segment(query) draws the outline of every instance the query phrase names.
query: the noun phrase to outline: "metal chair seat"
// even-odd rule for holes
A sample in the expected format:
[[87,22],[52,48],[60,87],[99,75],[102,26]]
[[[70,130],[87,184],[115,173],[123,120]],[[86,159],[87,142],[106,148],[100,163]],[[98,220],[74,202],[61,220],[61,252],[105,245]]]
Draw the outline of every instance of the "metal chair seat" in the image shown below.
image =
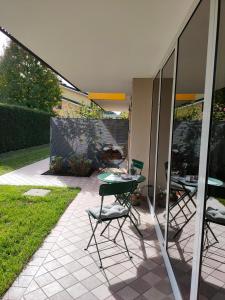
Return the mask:
[[207,220],[216,224],[223,225],[225,225],[225,209],[221,209],[213,207],[208,207],[206,211],[206,218],[209,219]]
[[[100,206],[91,208],[87,210],[88,213],[92,215],[93,218],[104,221],[112,219],[124,217],[128,215],[128,208],[117,203],[111,203],[113,204],[103,205],[102,208]],[[101,216],[100,214],[101,212]]]

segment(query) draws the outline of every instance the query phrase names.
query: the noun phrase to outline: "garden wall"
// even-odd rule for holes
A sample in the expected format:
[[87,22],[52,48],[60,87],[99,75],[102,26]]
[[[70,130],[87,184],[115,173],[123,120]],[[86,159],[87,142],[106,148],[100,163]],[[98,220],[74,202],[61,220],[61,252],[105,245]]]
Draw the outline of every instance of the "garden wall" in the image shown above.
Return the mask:
[[50,115],[44,112],[39,111],[17,106],[12,105],[0,104],[0,153],[6,152],[10,151],[34,146],[49,143],[50,133]]
[[51,158],[57,156],[67,158],[74,154],[84,156],[92,161],[94,169],[95,168],[107,166],[104,160],[103,162],[103,149],[111,145],[120,148],[123,152],[123,156],[127,156],[128,134],[129,125],[128,120],[116,119],[105,119],[99,120],[75,118],[51,118],[51,129],[50,148]]

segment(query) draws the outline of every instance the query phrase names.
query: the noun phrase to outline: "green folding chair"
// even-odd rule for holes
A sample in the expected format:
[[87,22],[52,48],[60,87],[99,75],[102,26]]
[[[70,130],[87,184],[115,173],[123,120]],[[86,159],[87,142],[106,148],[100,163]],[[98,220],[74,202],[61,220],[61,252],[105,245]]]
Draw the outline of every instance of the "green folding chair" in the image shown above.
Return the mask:
[[[119,233],[121,233],[124,243],[126,251],[123,251],[122,253],[127,253],[129,258],[132,258],[130,254],[127,246],[122,228],[127,218],[131,219],[129,213],[131,208],[130,199],[129,199],[131,195],[137,187],[137,181],[130,181],[128,182],[117,183],[109,184],[102,184],[99,189],[99,194],[101,197],[101,202],[100,206],[91,208],[87,210],[88,215],[92,231],[92,234],[85,250],[88,250],[89,246],[96,246],[97,251],[100,263],[100,268],[102,268],[102,259],[116,255],[121,254],[122,252],[107,256],[101,257],[100,253],[99,244],[97,241],[96,232],[98,225],[104,222],[109,226],[113,220],[116,220],[119,226],[113,239],[109,239],[107,236],[105,242],[112,241],[116,244],[116,239]],[[117,202],[110,204],[105,205],[104,200],[105,196],[110,196],[113,195],[117,198],[119,194],[119,196],[124,198],[124,204],[126,201],[126,205],[122,205]],[[94,242],[92,245],[91,243],[94,238]],[[93,225],[93,221],[97,222]],[[104,234],[102,231],[100,235]],[[119,220],[122,219],[122,222]]]
[[132,159],[131,168],[132,169],[137,170],[135,171],[139,173],[139,175],[141,175],[144,165],[145,164],[141,161],[134,159]]

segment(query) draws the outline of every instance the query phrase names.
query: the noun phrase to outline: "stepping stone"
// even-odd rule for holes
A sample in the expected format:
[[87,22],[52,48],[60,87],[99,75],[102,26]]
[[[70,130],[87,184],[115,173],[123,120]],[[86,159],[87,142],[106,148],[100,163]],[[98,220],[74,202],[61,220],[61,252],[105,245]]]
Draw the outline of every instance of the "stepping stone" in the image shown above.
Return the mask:
[[44,189],[31,189],[29,190],[22,195],[29,196],[37,196],[41,197],[45,196],[51,192],[50,190]]

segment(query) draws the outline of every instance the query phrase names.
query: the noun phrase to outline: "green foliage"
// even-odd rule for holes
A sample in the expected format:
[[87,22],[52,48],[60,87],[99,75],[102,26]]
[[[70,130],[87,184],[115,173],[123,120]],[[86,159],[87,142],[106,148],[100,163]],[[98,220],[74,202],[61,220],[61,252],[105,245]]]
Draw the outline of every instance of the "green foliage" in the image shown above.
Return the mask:
[[213,104],[213,119],[216,120],[224,121],[225,119],[225,88],[222,88],[222,89],[215,91],[214,95]]
[[51,158],[50,169],[52,171],[54,172],[52,173],[59,174],[63,171],[63,158],[60,156],[55,156]]
[[[50,232],[66,208],[79,192],[79,189],[68,188],[50,187],[15,186],[14,186],[1,186],[0,203],[0,211],[1,215],[0,222],[0,297],[7,290],[34,253],[40,246],[43,240]],[[42,188],[50,190],[52,191],[44,197],[25,196],[22,194],[32,188]]]
[[0,60],[0,102],[19,105],[31,108],[35,108],[39,110],[43,110],[52,114],[52,108],[56,106],[60,101],[61,93],[58,80],[55,74],[49,69],[41,63],[32,55],[15,43],[11,41],[5,50],[4,55]]
[[12,151],[6,153],[0,154],[0,175],[7,173],[27,165],[49,157],[49,145],[40,145],[42,146],[37,146],[29,148]]
[[84,155],[79,155],[75,153],[74,153],[69,156],[69,157],[64,158],[60,156],[58,156],[52,157],[50,165],[50,170],[51,170],[53,174],[60,175],[70,175],[74,176],[85,177],[90,175],[92,170],[92,162],[89,158],[88,160]]
[[120,119],[128,119],[129,117],[129,112],[121,112],[120,115]]
[[18,106],[12,105],[0,104],[0,153],[30,147],[32,146],[41,145],[49,143],[50,133],[50,115],[47,113]]
[[[195,103],[192,105],[188,106],[178,107],[176,110],[176,120],[181,121],[188,121],[201,120],[202,118],[202,103],[200,104]],[[225,121],[225,88],[221,88],[223,89],[216,90],[213,95],[213,112],[212,110],[213,116],[213,120],[221,121]]]
[[175,117],[177,121],[188,121],[201,120],[202,118],[202,104],[195,104],[193,105],[180,107],[176,108],[175,113]]
[[78,118],[79,117],[87,119],[102,119],[103,117],[103,109],[102,109],[97,105],[94,103],[92,101],[90,106],[86,104],[83,103],[79,110],[78,114]]
[[89,159],[88,159],[84,157],[86,156],[73,154],[73,155],[68,158],[68,163],[72,174],[76,176],[89,176],[92,168],[92,161]]

